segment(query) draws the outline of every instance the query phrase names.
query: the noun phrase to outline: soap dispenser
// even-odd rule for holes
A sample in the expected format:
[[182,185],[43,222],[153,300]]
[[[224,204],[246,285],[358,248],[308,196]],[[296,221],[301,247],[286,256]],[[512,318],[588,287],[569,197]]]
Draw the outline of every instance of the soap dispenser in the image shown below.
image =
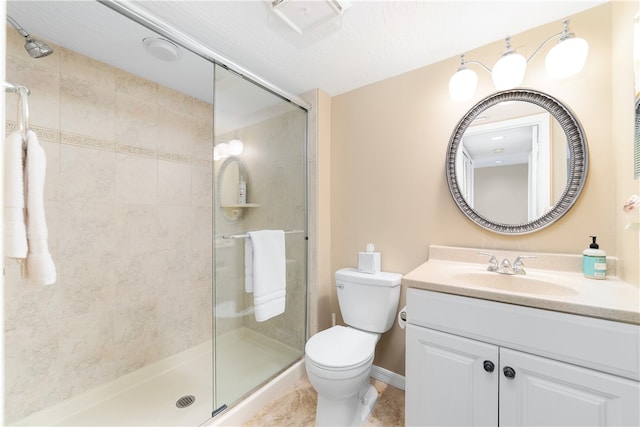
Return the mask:
[[599,249],[599,245],[596,242],[596,236],[589,236],[592,238],[592,242],[589,247],[583,251],[583,273],[585,277],[593,279],[605,279],[607,270],[606,255],[603,250]]

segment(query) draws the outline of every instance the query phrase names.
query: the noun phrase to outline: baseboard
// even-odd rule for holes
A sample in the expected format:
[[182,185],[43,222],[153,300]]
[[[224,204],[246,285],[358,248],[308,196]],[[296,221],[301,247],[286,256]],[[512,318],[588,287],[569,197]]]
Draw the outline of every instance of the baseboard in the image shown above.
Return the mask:
[[371,377],[403,390],[405,389],[405,377],[384,368],[374,365],[373,364],[371,372]]

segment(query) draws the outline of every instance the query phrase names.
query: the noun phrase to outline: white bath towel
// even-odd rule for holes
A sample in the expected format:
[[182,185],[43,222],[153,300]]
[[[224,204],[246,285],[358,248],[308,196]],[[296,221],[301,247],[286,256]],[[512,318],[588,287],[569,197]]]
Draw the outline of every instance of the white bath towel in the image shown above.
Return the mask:
[[245,290],[253,291],[256,321],[261,322],[283,313],[285,309],[286,291],[286,263],[284,230],[261,230],[248,233],[249,237],[245,243]]
[[27,264],[27,273],[30,280],[37,284],[48,285],[56,283],[56,268],[48,248],[48,230],[46,222],[44,204],[44,188],[46,168],[46,155],[38,140],[37,135],[32,131],[28,131],[27,155],[25,171],[27,208],[26,220],[28,245]]
[[25,206],[23,172],[24,152],[21,132],[17,131],[10,135],[6,140],[4,144],[4,250],[5,257],[23,259],[27,257],[27,241],[25,219]]

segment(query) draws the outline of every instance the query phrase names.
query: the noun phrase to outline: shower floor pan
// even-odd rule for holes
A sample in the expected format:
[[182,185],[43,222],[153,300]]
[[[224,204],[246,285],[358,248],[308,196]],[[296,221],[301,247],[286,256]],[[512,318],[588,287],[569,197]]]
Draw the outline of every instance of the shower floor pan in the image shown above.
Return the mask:
[[[167,358],[128,374],[109,383],[31,415],[11,425],[20,426],[197,426],[209,420],[213,409],[212,362],[211,340],[174,356]],[[301,356],[298,351],[246,328],[241,328],[217,338],[218,376],[218,401],[231,404],[250,390],[286,367]],[[180,409],[176,403],[186,396],[195,396],[195,401]]]

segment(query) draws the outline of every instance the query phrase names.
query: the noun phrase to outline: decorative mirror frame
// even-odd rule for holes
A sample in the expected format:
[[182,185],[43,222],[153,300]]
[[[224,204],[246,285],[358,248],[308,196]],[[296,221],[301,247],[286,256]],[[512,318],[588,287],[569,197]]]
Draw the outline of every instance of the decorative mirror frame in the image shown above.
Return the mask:
[[[568,107],[548,94],[529,89],[513,89],[499,92],[491,95],[482,100],[470,109],[457,124],[450,139],[447,151],[446,166],[446,173],[449,189],[454,200],[462,212],[476,224],[486,229],[497,233],[509,235],[531,233],[542,229],[552,224],[568,212],[575,203],[582,190],[587,177],[588,165],[588,154],[586,138],[580,123]],[[492,221],[478,214],[465,200],[458,185],[456,170],[456,155],[464,134],[472,122],[485,110],[501,102],[520,101],[529,102],[544,108],[558,121],[566,136],[570,154],[569,162],[568,181],[563,193],[552,209],[540,217],[532,221],[520,224],[505,224]]]

